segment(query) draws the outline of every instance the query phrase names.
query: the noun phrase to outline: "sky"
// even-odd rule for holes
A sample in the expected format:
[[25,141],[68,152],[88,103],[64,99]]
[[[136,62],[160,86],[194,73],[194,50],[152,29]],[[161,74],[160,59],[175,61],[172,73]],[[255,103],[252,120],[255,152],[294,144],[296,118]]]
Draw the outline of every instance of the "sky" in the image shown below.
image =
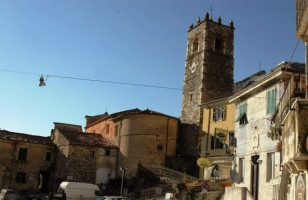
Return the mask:
[[[185,0],[38,0],[20,1],[16,0],[0,0],[0,128],[10,131],[45,136],[49,136],[54,126],[53,122],[59,122],[86,126],[85,116],[101,114],[105,112],[112,113],[135,108],[153,110],[176,117],[180,117],[182,93],[181,89],[183,85],[188,28],[191,23],[195,24],[199,16],[202,20],[206,12],[211,13],[215,22],[220,15],[224,24],[229,24],[230,19],[234,21],[235,30],[234,37],[234,80],[239,81],[261,70],[269,71],[282,61],[304,62],[304,45],[302,41],[297,44],[295,21],[295,1],[289,0]],[[166,87],[175,89],[167,89],[71,79],[76,78]],[[38,87],[40,74],[47,78],[45,87]]]

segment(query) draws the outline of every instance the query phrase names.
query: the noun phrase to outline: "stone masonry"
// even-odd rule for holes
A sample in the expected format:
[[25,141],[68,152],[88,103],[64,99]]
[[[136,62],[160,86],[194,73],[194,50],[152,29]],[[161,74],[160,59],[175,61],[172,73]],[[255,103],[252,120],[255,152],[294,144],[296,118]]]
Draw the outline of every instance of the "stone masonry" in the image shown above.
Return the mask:
[[204,21],[198,20],[196,26],[192,24],[189,29],[188,34],[187,51],[186,58],[182,100],[181,120],[182,126],[179,143],[181,144],[181,151],[178,153],[185,156],[193,156],[198,155],[198,140],[199,124],[202,116],[200,106],[202,104],[217,99],[229,96],[233,94],[233,74],[234,60],[233,56],[234,42],[234,30],[233,23],[231,20],[229,26],[223,25],[220,17],[216,23],[206,13]]

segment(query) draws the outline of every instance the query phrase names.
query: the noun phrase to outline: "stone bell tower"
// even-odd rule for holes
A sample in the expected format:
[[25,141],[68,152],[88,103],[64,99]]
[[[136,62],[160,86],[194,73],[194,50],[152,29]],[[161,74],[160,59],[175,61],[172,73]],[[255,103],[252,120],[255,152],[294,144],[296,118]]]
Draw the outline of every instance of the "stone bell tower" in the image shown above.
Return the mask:
[[181,128],[179,145],[181,145],[181,153],[179,150],[179,154],[189,156],[194,156],[199,154],[198,140],[199,126],[202,116],[201,104],[221,98],[229,96],[233,94],[233,86],[234,82],[233,77],[234,60],[233,56],[234,46],[234,29],[233,22],[230,21],[229,25],[223,25],[220,16],[216,22],[210,18],[207,12],[203,21],[199,18],[196,25],[191,24],[188,31],[188,36],[184,77],[182,101],[181,118],[182,127]]

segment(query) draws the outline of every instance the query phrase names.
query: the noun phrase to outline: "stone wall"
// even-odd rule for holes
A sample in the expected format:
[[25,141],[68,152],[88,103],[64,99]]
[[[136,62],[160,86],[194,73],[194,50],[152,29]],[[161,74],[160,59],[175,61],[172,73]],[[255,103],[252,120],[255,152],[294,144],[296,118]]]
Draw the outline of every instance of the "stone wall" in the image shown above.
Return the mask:
[[[233,25],[227,26],[209,19],[207,19],[202,22],[198,22],[195,27],[192,26],[188,32],[187,51],[186,58],[182,100],[181,123],[185,124],[184,129],[180,131],[182,132],[180,140],[185,141],[189,141],[189,144],[184,146],[186,148],[181,148],[179,154],[186,156],[196,156],[200,153],[195,149],[198,145],[198,139],[199,125],[202,118],[202,111],[199,105],[210,101],[229,96],[233,93],[233,69],[234,61],[233,56],[234,30]],[[196,40],[198,40],[198,49],[194,47]],[[219,48],[217,43],[221,46]]]

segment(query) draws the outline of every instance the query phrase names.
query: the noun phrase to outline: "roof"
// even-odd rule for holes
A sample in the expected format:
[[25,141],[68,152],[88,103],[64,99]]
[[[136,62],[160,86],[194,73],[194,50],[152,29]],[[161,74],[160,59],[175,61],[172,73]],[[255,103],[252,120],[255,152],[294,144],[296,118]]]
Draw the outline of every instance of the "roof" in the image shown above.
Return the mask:
[[245,88],[248,87],[259,80],[265,77],[266,75],[266,71],[262,70],[263,71],[260,71],[242,80],[235,83],[234,86],[234,93],[236,93]]
[[92,116],[85,115],[87,116],[85,116],[86,120],[86,125],[88,125],[96,121],[103,119],[108,116],[108,112],[106,112],[103,114]]
[[[139,114],[156,115],[168,117],[178,119],[172,116],[166,115],[162,113],[154,111],[149,109],[143,110],[141,110],[137,108],[134,109],[132,109],[119,112],[114,113],[109,115],[105,115],[106,113],[102,115],[98,115],[94,116],[93,117],[91,120],[91,116],[86,116],[87,120],[87,126],[85,127],[88,127],[95,124],[108,119],[116,120],[120,119],[125,116],[130,115]],[[92,123],[88,123],[88,119],[90,119],[91,122]],[[92,120],[95,119],[95,118],[97,119],[96,121]],[[102,117],[97,117],[97,116],[101,116]],[[106,116],[103,116],[104,115]]]
[[68,141],[70,144],[75,145],[95,146],[96,147],[105,147],[116,148],[117,146],[113,141],[99,134],[91,133],[80,132],[76,131],[61,129],[57,129]]
[[[263,76],[261,76],[253,83],[248,86],[243,88],[243,89],[236,92],[232,96],[228,98],[230,102],[234,102],[235,100],[243,97],[249,95],[250,92],[255,91],[258,87],[258,90],[264,89],[266,85],[268,87],[269,86],[278,80],[280,80],[280,78],[283,73],[284,72],[288,72],[289,74],[294,73],[305,73],[305,64],[294,62],[296,63],[293,63],[284,61],[280,63],[267,74]],[[259,86],[263,85],[262,86],[262,87]]]
[[11,131],[4,130],[0,130],[0,139],[4,139],[16,141],[32,143],[39,144],[50,145],[54,145],[50,137],[45,137],[41,136],[31,135],[23,133],[9,132]]
[[63,123],[58,122],[54,122],[54,125],[55,129],[62,129],[76,131],[82,132],[82,126],[73,124]]

